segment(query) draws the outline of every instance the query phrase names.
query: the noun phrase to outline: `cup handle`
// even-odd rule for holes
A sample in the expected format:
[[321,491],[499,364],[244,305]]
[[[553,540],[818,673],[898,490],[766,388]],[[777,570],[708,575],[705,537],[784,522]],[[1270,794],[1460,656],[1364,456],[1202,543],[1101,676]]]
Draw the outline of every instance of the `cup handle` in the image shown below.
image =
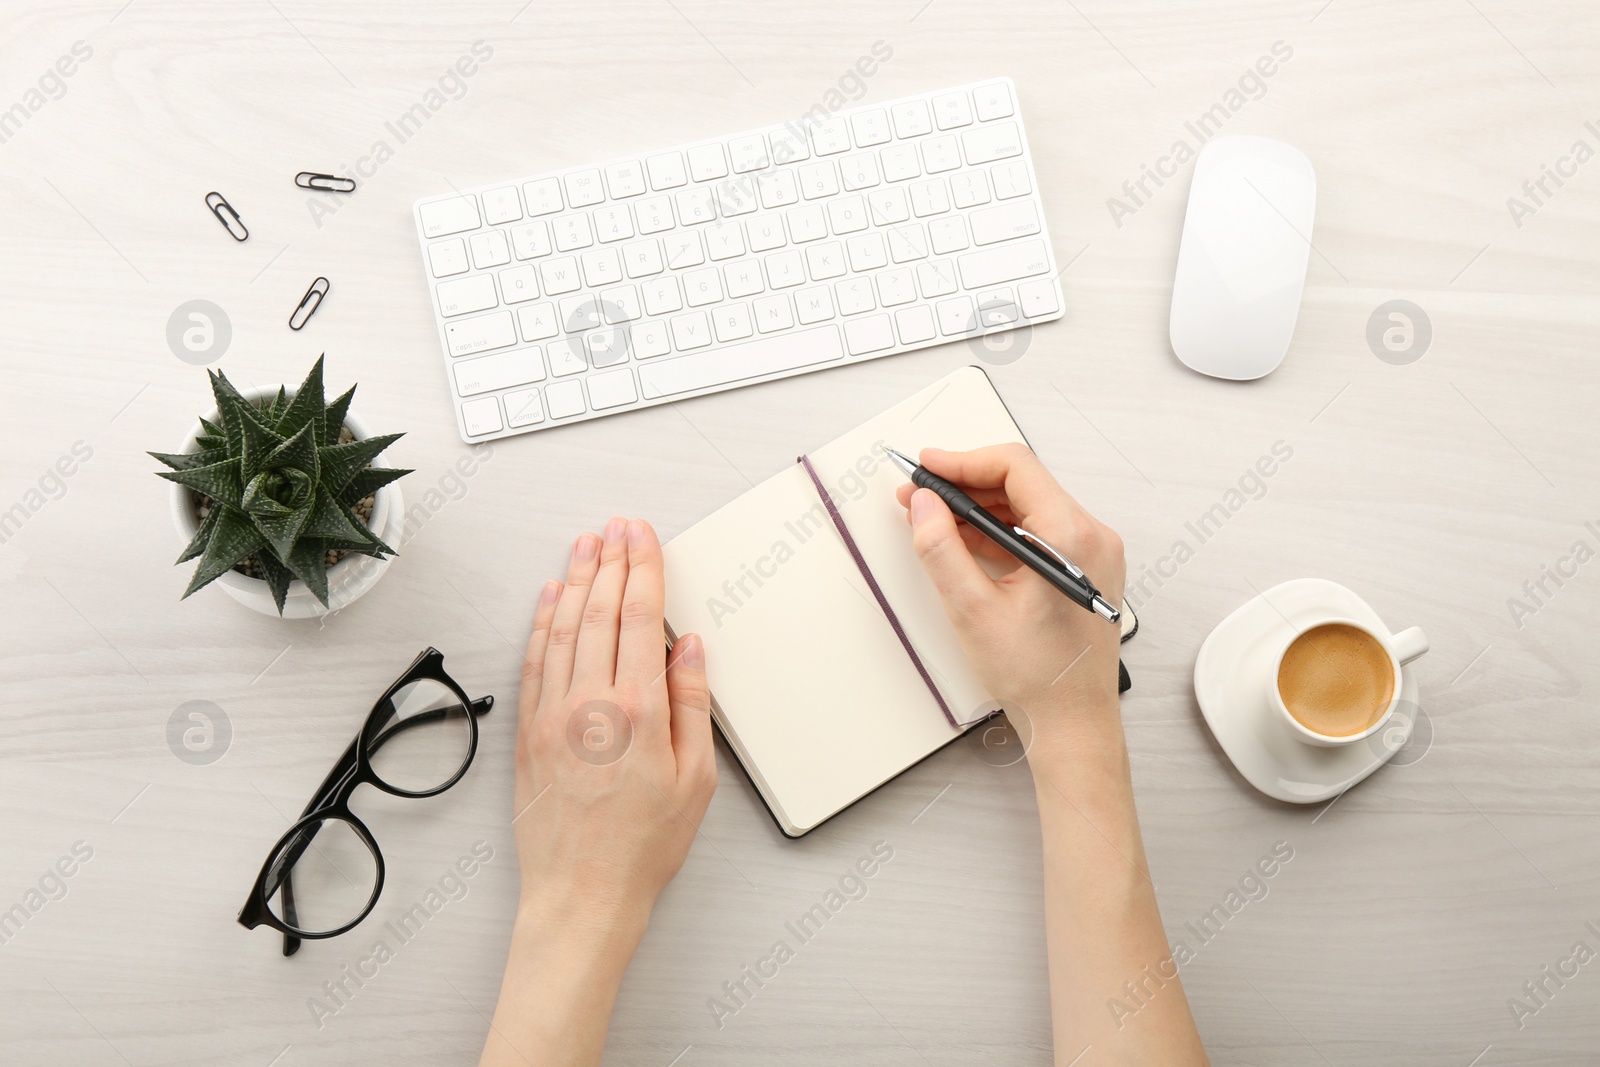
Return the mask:
[[1430,649],[1429,641],[1422,628],[1413,626],[1392,635],[1391,641],[1396,657],[1401,664],[1405,664],[1419,657]]

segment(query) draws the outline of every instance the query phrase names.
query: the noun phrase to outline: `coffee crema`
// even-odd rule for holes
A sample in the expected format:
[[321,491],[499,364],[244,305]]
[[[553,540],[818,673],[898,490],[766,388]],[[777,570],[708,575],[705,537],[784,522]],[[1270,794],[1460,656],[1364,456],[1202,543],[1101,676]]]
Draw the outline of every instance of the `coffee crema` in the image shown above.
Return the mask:
[[1394,690],[1394,673],[1391,658],[1383,645],[1370,634],[1344,623],[1327,623],[1298,635],[1285,651],[1279,667],[1277,682],[1279,693],[1289,713],[1299,724],[1316,733],[1336,737],[1358,734],[1371,727],[1389,706]]

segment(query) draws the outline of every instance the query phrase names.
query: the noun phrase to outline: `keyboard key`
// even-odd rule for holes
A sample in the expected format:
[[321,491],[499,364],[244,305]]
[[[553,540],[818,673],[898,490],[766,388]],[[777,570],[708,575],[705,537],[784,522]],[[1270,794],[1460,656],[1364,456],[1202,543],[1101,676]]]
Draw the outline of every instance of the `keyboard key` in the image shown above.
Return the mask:
[[826,286],[817,286],[799,291],[795,294],[795,298],[799,323],[807,325],[833,318],[834,311],[830,289]]
[[669,328],[663,320],[651,320],[639,324],[632,329],[630,340],[636,359],[647,359],[666,354],[670,351]]
[[831,241],[814,245],[806,249],[807,266],[812,280],[817,281],[835,278],[843,275],[846,270],[845,258],[842,246],[838,241]]
[[734,173],[746,173],[765,169],[769,164],[767,145],[764,135],[758,133],[739,136],[728,141],[728,153]]
[[800,168],[800,187],[803,198],[810,200],[834,195],[840,192],[836,164],[830,160],[823,160]]
[[560,321],[563,330],[568,334],[584,332],[599,327],[601,320],[601,315],[598,297],[588,292],[580,296],[564,299],[558,302]]
[[895,341],[889,315],[881,314],[850,321],[845,324],[846,347],[851,355],[860,355],[893,347]]
[[939,178],[912,185],[910,190],[913,213],[920,218],[942,213],[950,209],[948,186],[945,179]]
[[915,144],[899,144],[881,150],[881,158],[883,179],[888,182],[901,181],[920,176],[922,172],[919,160],[919,154]]
[[953,262],[947,258],[918,264],[916,268],[919,289],[924,299],[930,299],[956,292],[958,288]]
[[772,161],[776,165],[781,166],[788,163],[801,161],[810,158],[810,148],[803,129],[787,125],[769,134]]
[[603,243],[607,243],[634,237],[634,230],[630,213],[626,205],[609,205],[597,209],[591,214],[594,230],[599,241]]
[[462,417],[467,435],[476,437],[500,431],[503,427],[500,414],[498,401],[494,396],[478,399],[461,404]]
[[670,276],[649,280],[641,285],[646,313],[653,315],[660,315],[680,310],[683,305],[677,278]]
[[498,301],[492,277],[486,273],[457,280],[438,283],[436,289],[441,315],[447,317],[475,312],[495,307]]
[[836,326],[824,326],[816,329],[772,336],[703,353],[648,363],[638,369],[642,396],[651,399],[841,360],[843,355]]
[[791,249],[764,257],[764,262],[769,288],[781,289],[803,284],[806,280],[803,257],[800,251]]
[[906,138],[918,136],[931,132],[933,127],[927,103],[919,99],[892,106],[891,111],[896,137]]
[[821,156],[837,154],[847,151],[852,147],[852,143],[848,126],[848,121],[845,117],[835,116],[812,127],[812,140],[816,155]]
[[459,237],[446,241],[434,242],[427,247],[432,275],[437,278],[463,273],[468,270],[468,262],[464,243]]
[[569,256],[547,260],[539,265],[543,289],[547,295],[557,295],[578,290],[580,286],[579,272],[577,260]]
[[740,177],[717,183],[714,187],[716,212],[719,217],[725,218],[753,213],[759,206],[756,184],[757,175],[748,174]]
[[954,215],[938,219],[928,224],[932,250],[936,254],[944,254],[965,249],[969,246],[965,221],[961,215]]
[[970,171],[953,175],[949,178],[954,205],[959,209],[965,209],[989,202],[991,198],[986,177],[982,171]]
[[890,141],[890,129],[888,115],[882,108],[865,111],[859,111],[851,115],[850,122],[854,137],[856,148],[867,148]]
[[933,312],[925,304],[895,311],[895,322],[902,344],[916,344],[933,339],[936,335]]
[[503,399],[508,424],[513,428],[536,424],[542,421],[544,417],[536,389],[527,389],[504,394]]
[[545,380],[546,375],[538,346],[461,361],[452,365],[458,395],[462,397]]
[[674,188],[686,184],[688,179],[682,154],[674,151],[651,156],[646,161],[651,188],[656,191]]
[[977,165],[1003,158],[1022,154],[1021,130],[1015,122],[1004,122],[963,132],[961,139],[968,165]]
[[698,231],[676,231],[664,238],[668,268],[676,270],[705,263],[705,250]]
[[552,419],[567,418],[584,413],[585,407],[582,384],[581,380],[571,380],[552,384],[544,389],[544,401],[548,414]]
[[591,375],[587,380],[591,408],[598,411],[633,403],[638,399],[632,371],[624,367],[623,369]]
[[510,234],[513,253],[517,259],[524,260],[541,257],[550,254],[552,249],[547,223],[543,221],[533,221],[511,228]]
[[972,212],[968,218],[971,228],[973,243],[980,246],[1014,238],[1038,233],[1040,229],[1038,214],[1032,201],[1018,201],[1013,203]]
[[855,155],[847,156],[838,161],[843,187],[850,192],[878,185],[880,180],[876,157],[869,153],[860,153]]
[[1017,286],[1019,305],[1023,315],[1031,319],[1053,314],[1060,310],[1059,297],[1055,281],[1048,279],[1023,282]]
[[957,263],[964,288],[974,289],[1045,273],[1049,270],[1048,249],[1041,239],[1028,239],[957,257]]
[[613,199],[623,199],[641,194],[646,191],[644,171],[636,160],[607,166],[605,170],[606,188]]
[[546,178],[524,183],[523,192],[529,217],[550,214],[563,210],[565,206],[561,195],[559,179],[554,178]]
[[562,216],[553,220],[552,227],[556,249],[560,251],[570,251],[589,246],[594,243],[589,217],[583,213]]
[[997,200],[1004,200],[1028,194],[1033,191],[1026,164],[1017,161],[996,164],[991,168],[990,173]]
[[725,288],[728,298],[739,299],[760,293],[765,287],[759,262],[752,259],[727,265],[723,268]]
[[716,217],[715,202],[715,190],[708,187],[690,187],[673,194],[676,201],[678,218],[682,225],[691,225],[710,221]]
[[789,209],[785,214],[792,242],[798,244],[820,239],[828,234],[824,213],[821,205],[805,205],[800,207]]
[[745,251],[742,226],[737,222],[722,220],[707,228],[704,234],[710,259],[715,262],[743,255]]
[[723,300],[723,294],[719,272],[712,267],[684,274],[682,279],[686,303],[691,307],[697,307]]
[[925,258],[929,255],[928,237],[924,225],[917,223],[910,223],[890,228],[888,232],[888,243],[890,258],[896,264],[904,263]]
[[1010,93],[1005,83],[992,83],[975,89],[973,94],[976,106],[976,115],[979,121],[987,121],[1011,116],[1014,112]]
[[883,238],[877,231],[850,237],[846,242],[846,248],[851,270],[857,272],[874,270],[888,265],[888,259]]
[[832,232],[837,236],[862,230],[869,226],[865,199],[857,195],[832,200],[827,203],[827,211]]
[[620,281],[623,275],[620,259],[616,250],[609,248],[603,248],[584,253],[580,258],[584,274],[585,284],[591,287],[607,285]]
[[758,190],[761,206],[769,210],[795,204],[799,199],[799,192],[794,171],[784,170],[773,173],[760,175],[758,179]]
[[647,235],[672,229],[675,224],[670,196],[658,196],[639,201],[633,205],[638,224],[638,234]]
[[961,161],[958,143],[954,136],[946,135],[931,138],[920,143],[924,166],[927,173],[932,174],[953,170],[961,166]]
[[980,324],[986,328],[1004,325],[1017,321],[1020,315],[1013,290],[1009,286],[979,293],[976,300],[979,320]]
[[[628,357],[627,333],[623,330],[607,329],[589,334],[586,339],[591,365],[596,368],[602,368],[625,362]],[[591,406],[598,407],[602,406],[596,403]]]
[[468,245],[475,266],[480,269],[484,269],[504,264],[510,261],[510,252],[505,233],[499,230],[491,230],[474,234],[468,240]]
[[559,321],[554,305],[548,301],[518,308],[516,313],[520,335],[524,341],[536,341],[556,336],[560,332]]
[[877,305],[873,297],[873,288],[870,279],[863,277],[854,277],[835,283],[838,310],[841,315],[852,315],[875,309]]
[[760,333],[769,333],[790,328],[794,325],[794,318],[789,299],[786,295],[778,294],[757,299],[754,303],[755,326]]
[[941,333],[948,336],[968,333],[977,328],[972,298],[965,296],[961,296],[950,300],[940,301],[936,306]]
[[518,220],[523,217],[520,198],[514,185],[485,192],[482,197],[484,220],[487,225],[498,225]]
[[457,320],[446,323],[447,346],[452,356],[460,356],[509,346],[517,342],[517,338],[511,312],[503,311],[473,319]]
[[886,186],[872,190],[866,197],[872,223],[878,227],[906,221],[910,216],[906,186]]
[[781,218],[775,215],[770,215],[750,220],[744,224],[747,232],[749,252],[755,253],[781,247],[787,242]]
[[725,343],[751,336],[753,329],[749,305],[742,303],[734,303],[719,307],[712,316],[717,341]]
[[536,298],[539,294],[537,283],[537,271],[531,266],[521,266],[499,271],[500,286],[503,299],[506,304],[520,303]]
[[703,347],[711,343],[711,335],[708,317],[705,312],[697,311],[673,317],[670,321],[674,345],[680,352]]
[[600,296],[600,308],[604,321],[611,325],[634,321],[640,318],[642,314],[639,295],[636,286],[626,285],[603,290]]
[[622,256],[626,274],[630,278],[638,278],[660,273],[664,268],[660,241],[653,239],[629,243],[622,248]]
[[420,205],[418,209],[425,237],[430,238],[444,236],[478,228],[480,223],[476,200],[470,195],[449,198]]
[[940,95],[933,99],[933,109],[936,125],[941,131],[972,124],[972,114],[969,100],[964,90]]
[[605,197],[600,174],[598,170],[591,168],[571,173],[565,176],[565,187],[568,204],[575,209],[601,203]]
[[565,377],[583,372],[588,367],[585,347],[580,338],[569,338],[551,342],[545,347],[551,373],[558,377]]
[[875,278],[880,304],[885,307],[892,307],[914,301],[918,297],[913,272],[909,267],[881,272]]
[[701,182],[723,177],[728,174],[727,162],[721,144],[709,144],[692,147],[688,153],[690,174],[694,181]]

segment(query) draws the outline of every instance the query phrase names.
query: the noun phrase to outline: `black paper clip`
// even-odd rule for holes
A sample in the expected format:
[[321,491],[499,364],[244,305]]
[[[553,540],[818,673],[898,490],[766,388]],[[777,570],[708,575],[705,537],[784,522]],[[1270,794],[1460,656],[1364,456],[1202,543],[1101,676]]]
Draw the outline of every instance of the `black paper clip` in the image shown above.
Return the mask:
[[237,211],[219,192],[212,191],[205,195],[205,203],[212,213],[236,241],[243,242],[250,236]]
[[295,177],[295,184],[302,188],[323,191],[330,191],[347,193],[354,192],[357,187],[355,180],[351,178],[311,172],[300,172]]
[[318,308],[330,289],[330,283],[326,277],[318,277],[313,281],[289,319],[290,328],[297,331],[302,329],[312,315]]

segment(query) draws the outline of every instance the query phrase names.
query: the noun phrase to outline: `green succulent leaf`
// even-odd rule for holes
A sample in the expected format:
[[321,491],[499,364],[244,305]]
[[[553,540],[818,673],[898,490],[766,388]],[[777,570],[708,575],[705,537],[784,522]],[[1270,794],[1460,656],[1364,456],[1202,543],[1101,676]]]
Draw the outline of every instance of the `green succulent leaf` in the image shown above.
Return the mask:
[[311,515],[311,509],[306,507],[275,516],[253,514],[249,517],[257,529],[266,539],[280,559],[286,563]]
[[196,533],[174,564],[181,564],[202,555],[206,549],[213,535],[215,527],[223,510],[221,507],[213,507],[201,522]]
[[318,485],[313,513],[303,533],[304,536],[315,536],[343,542],[366,543],[365,529],[358,517],[346,510],[326,487]]
[[157,472],[158,476],[184,485],[221,503],[239,507],[242,502],[243,485],[241,481],[239,459],[228,459],[216,463],[192,468]]
[[341,492],[340,497],[341,502],[352,507],[366,497],[386,485],[407,474],[412,473],[412,469],[379,468],[369,467],[359,470]]
[[294,575],[269,551],[263,551],[257,555],[257,560],[265,574],[267,583],[273,595],[280,617],[283,612],[289,587]]
[[[266,518],[278,518],[289,514],[296,510],[293,502],[295,492],[305,492],[305,487],[314,484],[301,472],[262,471],[245,486],[242,499],[242,508],[251,515]],[[301,481],[300,487],[295,486],[285,477],[286,473],[299,474]]]
[[328,405],[325,414],[325,437],[317,443],[331,445],[339,443],[341,433],[356,387],[352,387]]
[[284,387],[280,386],[277,392],[270,401],[262,400],[257,402],[257,410],[266,425],[274,428],[289,404],[289,399]]
[[269,466],[268,459],[284,442],[284,438],[273,430],[263,421],[263,416],[242,402],[237,417],[242,445],[242,477],[247,483]]
[[186,598],[232,568],[247,556],[264,548],[266,541],[252,523],[243,513],[231,508],[219,508],[215,513],[218,517],[214,524],[199,565],[182,597]]
[[293,470],[304,473],[313,483],[318,479],[320,465],[318,449],[315,442],[313,424],[307,422],[291,437],[280,445],[264,459],[261,470]]
[[173,470],[186,470],[202,466],[207,466],[227,459],[226,448],[203,448],[198,452],[174,454],[151,452],[147,453]]
[[290,554],[280,557],[289,570],[306,585],[324,606],[328,606],[328,584],[325,559],[326,548],[321,538],[309,537],[298,541]]
[[322,465],[321,481],[336,491],[343,489],[360,470],[403,434],[386,434],[363,439],[344,444],[325,446],[319,450],[319,458]]
[[230,454],[240,455],[243,447],[242,432],[238,421],[240,410],[250,407],[221,371],[208,372],[221,423],[221,428]]
[[323,357],[320,356],[284,411],[280,413],[274,425],[277,432],[285,438],[294,435],[303,427],[310,426],[313,430],[313,446],[319,446],[326,443],[326,430],[323,375]]

